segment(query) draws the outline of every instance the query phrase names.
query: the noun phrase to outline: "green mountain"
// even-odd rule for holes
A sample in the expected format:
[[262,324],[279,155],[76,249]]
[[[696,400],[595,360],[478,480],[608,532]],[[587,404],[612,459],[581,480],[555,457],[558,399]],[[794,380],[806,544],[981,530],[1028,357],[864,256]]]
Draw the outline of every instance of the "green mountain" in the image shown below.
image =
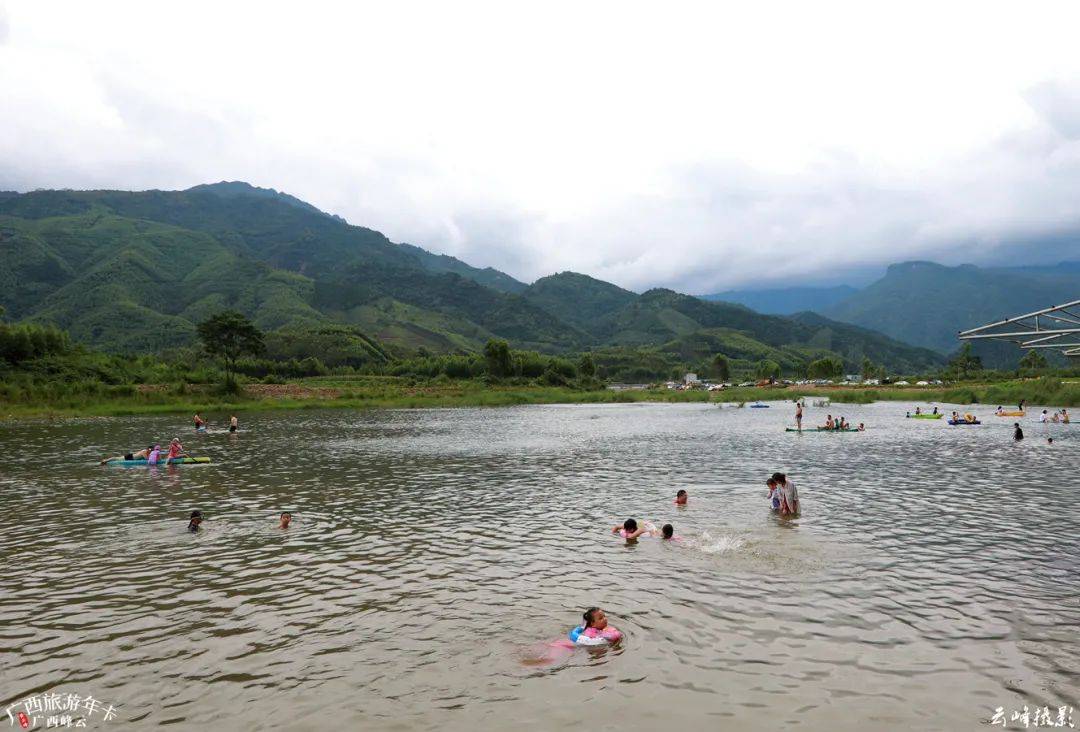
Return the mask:
[[806,314],[792,318],[759,314],[743,306],[703,300],[668,290],[652,290],[641,295],[584,275],[563,271],[527,286],[496,270],[475,268],[459,260],[391,242],[379,232],[350,224],[287,194],[234,182],[199,186],[183,191],[37,191],[25,194],[0,193],[0,301],[11,317],[62,326],[77,340],[110,350],[140,352],[192,343],[197,322],[224,308],[238,309],[273,334],[274,352],[300,359],[307,348],[330,353],[340,363],[386,358],[424,348],[434,352],[479,351],[490,337],[506,338],[514,347],[558,354],[589,349],[615,349],[620,358],[644,357],[691,363],[721,352],[748,363],[768,357],[793,370],[813,358],[833,352],[855,366],[864,355],[900,371],[924,370],[942,363],[939,355],[866,330]]
[[587,332],[597,334],[599,324],[610,315],[636,301],[640,296],[611,284],[585,275],[572,272],[563,272],[538,279],[522,293],[528,301]]
[[[889,266],[885,276],[836,305],[819,311],[831,318],[875,329],[896,339],[947,353],[954,351],[961,345],[956,337],[958,331],[1080,298],[1080,267],[1075,263],[1064,263],[1055,267],[981,268],[970,265],[949,267],[934,263],[916,261]],[[1006,344],[1005,351],[1012,355],[1010,367],[1021,354],[1020,350]],[[1002,352],[991,348],[989,352]]]
[[[0,282],[13,285],[0,298],[13,316],[50,321],[71,329],[73,337],[109,349],[140,350],[166,347],[191,340],[195,322],[216,309],[232,306],[255,318],[260,327],[305,326],[345,321],[394,346],[440,350],[478,349],[489,337],[507,337],[522,347],[552,350],[578,348],[582,334],[517,296],[487,288],[467,275],[513,281],[460,263],[455,272],[435,271],[430,262],[438,257],[392,243],[379,232],[350,225],[285,194],[235,183],[225,183],[179,191],[42,191],[0,198]],[[91,311],[79,312],[87,296],[94,305]]]

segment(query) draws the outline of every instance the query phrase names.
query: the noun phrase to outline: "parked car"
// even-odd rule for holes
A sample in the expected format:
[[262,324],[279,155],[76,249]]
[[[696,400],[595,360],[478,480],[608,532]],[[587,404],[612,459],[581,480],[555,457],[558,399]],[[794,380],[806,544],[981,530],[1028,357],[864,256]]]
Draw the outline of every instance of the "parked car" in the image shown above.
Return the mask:
[[919,380],[921,381],[916,382],[916,386],[928,386],[930,382],[923,380]]
[[905,380],[901,380],[894,383],[898,386],[908,386],[909,384],[910,383]]
[[740,387],[751,387],[755,386],[755,382],[750,381],[752,382],[743,382],[737,385]]

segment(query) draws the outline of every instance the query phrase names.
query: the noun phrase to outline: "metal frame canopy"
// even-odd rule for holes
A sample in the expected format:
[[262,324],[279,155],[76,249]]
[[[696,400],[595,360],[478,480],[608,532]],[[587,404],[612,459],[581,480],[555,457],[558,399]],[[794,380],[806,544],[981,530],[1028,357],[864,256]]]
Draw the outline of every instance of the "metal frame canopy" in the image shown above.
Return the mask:
[[1080,356],[1080,299],[1071,302],[999,321],[968,330],[959,332],[958,339],[965,340],[988,339],[1017,343],[1023,349],[1048,348],[1057,349],[1067,356]]

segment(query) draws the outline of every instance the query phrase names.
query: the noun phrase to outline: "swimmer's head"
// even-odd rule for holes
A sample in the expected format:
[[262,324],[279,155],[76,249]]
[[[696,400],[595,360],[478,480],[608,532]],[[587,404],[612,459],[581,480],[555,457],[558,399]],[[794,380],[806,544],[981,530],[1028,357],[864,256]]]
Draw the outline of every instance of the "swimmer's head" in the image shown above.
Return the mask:
[[688,495],[686,490],[680,489],[676,495],[676,504],[686,504],[688,499]]
[[198,527],[203,520],[201,511],[197,510],[191,511],[189,522],[189,527]]
[[591,607],[583,613],[584,628],[595,628],[598,630],[602,630],[607,627],[607,618],[603,611],[599,608],[595,607]]
[[662,528],[663,539],[671,539],[674,534],[674,530],[672,524],[665,524]]
[[280,524],[281,528],[288,528],[289,524],[291,521],[292,517],[291,513],[287,512],[283,512],[280,516]]
[[623,528],[627,533],[631,533],[637,531],[638,528],[636,520],[631,518],[624,521]]
[[1054,441],[1052,437],[1049,437],[1048,440],[1048,444],[1053,444],[1053,440]]

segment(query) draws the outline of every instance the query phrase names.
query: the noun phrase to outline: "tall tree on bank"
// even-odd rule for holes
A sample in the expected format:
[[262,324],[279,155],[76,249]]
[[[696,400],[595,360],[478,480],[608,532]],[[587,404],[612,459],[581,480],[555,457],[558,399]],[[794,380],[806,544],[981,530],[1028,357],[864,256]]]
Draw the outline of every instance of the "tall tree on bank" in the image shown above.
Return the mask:
[[765,359],[758,362],[755,372],[758,379],[778,379],[781,373],[781,368],[779,364],[771,360]]
[[234,311],[222,311],[199,324],[197,330],[205,350],[212,356],[220,357],[224,362],[226,373],[226,386],[235,386],[234,376],[236,360],[243,355],[259,356],[265,349],[263,333],[241,314]]
[[1045,356],[1041,353],[1034,349],[1030,349],[1019,361],[1019,368],[1023,370],[1039,371],[1048,368],[1049,364]]
[[836,358],[827,357],[810,362],[807,368],[807,376],[811,379],[829,379],[839,377],[843,372],[843,362]]
[[714,378],[722,382],[727,382],[731,380],[730,365],[727,357],[722,354],[716,354],[712,361],[712,368]]
[[971,342],[967,340],[955,357],[949,361],[948,368],[955,373],[958,379],[966,378],[973,372],[982,370],[981,357],[973,355],[973,348]]
[[484,356],[488,373],[491,377],[500,378],[508,376],[512,373],[512,362],[510,350],[507,341],[500,339],[489,339],[484,348]]

